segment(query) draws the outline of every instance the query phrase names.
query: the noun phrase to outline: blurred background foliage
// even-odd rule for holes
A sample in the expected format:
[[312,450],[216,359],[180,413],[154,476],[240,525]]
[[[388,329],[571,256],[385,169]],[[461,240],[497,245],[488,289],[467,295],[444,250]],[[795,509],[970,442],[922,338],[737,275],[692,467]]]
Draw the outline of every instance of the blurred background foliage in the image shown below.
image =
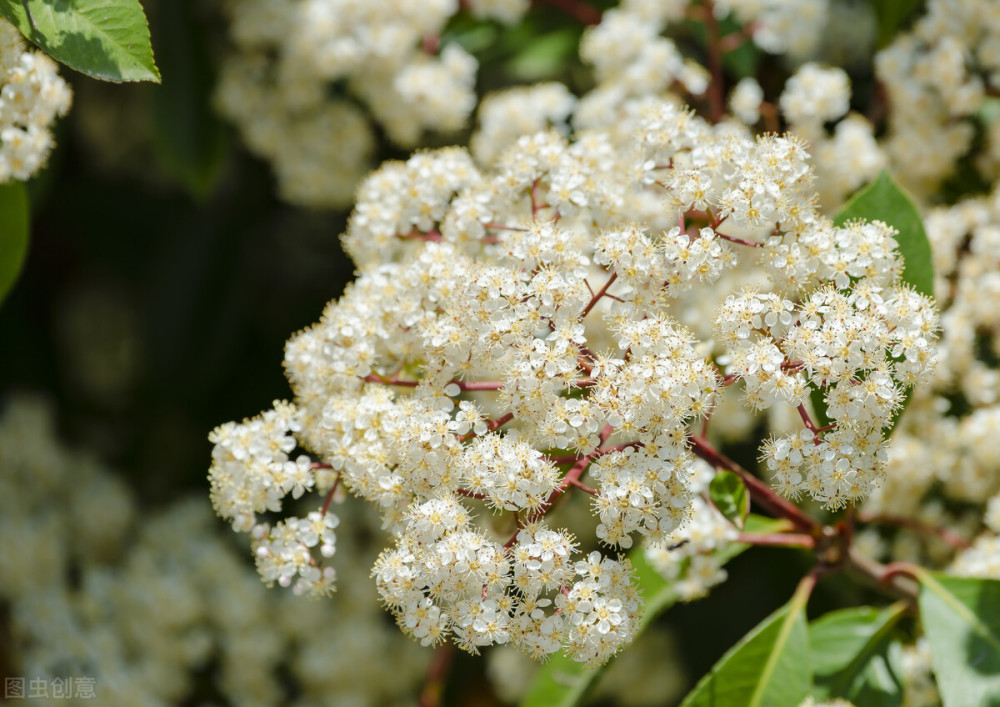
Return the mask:
[[[16,391],[42,392],[55,401],[61,433],[69,443],[94,451],[121,474],[147,507],[154,508],[195,491],[209,504],[205,478],[211,453],[206,434],[216,425],[251,414],[291,394],[279,365],[289,334],[315,321],[327,300],[338,297],[354,272],[337,239],[346,221],[346,212],[302,210],[279,202],[269,167],[242,149],[233,130],[212,112],[211,93],[226,31],[215,4],[190,0],[145,2],[163,85],[102,84],[63,69],[74,90],[74,108],[58,127],[58,147],[45,171],[30,183],[31,235],[28,257],[18,283],[0,307],[0,396]],[[789,550],[756,549],[729,565],[731,580],[715,590],[713,602],[677,606],[661,619],[676,629],[687,675],[700,676],[729,647],[788,597],[810,560]],[[511,29],[459,13],[445,32],[479,59],[478,93],[541,80],[559,80],[579,95],[594,83],[576,53],[583,27],[553,7],[539,5]],[[726,57],[729,82],[755,72],[780,90],[787,72],[748,43]],[[487,692],[469,686],[483,682],[483,663],[462,655],[447,694],[462,704],[492,704]],[[809,609],[816,614],[865,599],[845,577],[823,584]],[[850,66],[856,101],[865,104],[874,93],[869,60]],[[908,2],[882,23],[879,43],[916,13],[921,3]],[[684,54],[705,60],[700,27],[692,22],[679,39]],[[381,137],[374,162],[407,156]],[[751,469],[756,465],[754,446],[727,450]],[[468,134],[432,136],[431,145],[467,144]],[[955,190],[970,191],[975,185],[961,184]],[[371,582],[367,576],[344,581]]]

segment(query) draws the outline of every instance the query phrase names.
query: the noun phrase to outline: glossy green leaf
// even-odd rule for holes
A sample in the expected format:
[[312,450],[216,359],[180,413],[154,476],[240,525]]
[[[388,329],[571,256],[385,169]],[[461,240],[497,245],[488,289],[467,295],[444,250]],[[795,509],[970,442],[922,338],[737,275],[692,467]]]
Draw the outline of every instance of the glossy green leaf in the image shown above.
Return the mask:
[[739,528],[743,528],[749,509],[750,500],[745,485],[737,474],[727,471],[722,471],[717,473],[710,483],[709,492],[710,498],[719,512]]
[[896,624],[905,612],[906,604],[900,603],[881,610],[871,607],[856,607],[831,612],[811,623],[809,633],[815,684],[813,696],[822,699],[842,698],[853,701],[863,690],[873,699],[878,692],[899,694],[898,690],[892,690],[893,676],[885,657]]
[[208,41],[200,23],[194,20],[191,0],[172,0],[172,2],[155,6],[151,13],[157,32],[156,38],[157,55],[164,70],[164,82],[153,93],[153,146],[160,164],[196,197],[201,198],[210,194],[225,166],[229,144],[227,132],[210,105],[214,81],[207,49]]
[[922,0],[875,0],[872,4],[876,15],[878,26],[878,46],[882,47],[887,46],[900,30],[905,22],[917,12],[922,4]]
[[[581,704],[586,695],[591,691],[610,663],[594,668],[575,661],[563,654],[555,654],[537,673],[527,693],[520,703],[521,707],[570,707]],[[628,554],[634,568],[637,582],[642,589],[644,605],[637,635],[646,629],[655,618],[679,600],[673,585],[665,580],[646,559],[642,548],[638,547]],[[777,532],[785,522],[751,514],[746,518],[746,531],[762,533]],[[727,562],[752,546],[742,543],[731,543],[716,551],[716,556],[723,562]]]
[[933,669],[945,705],[975,705],[979,707],[995,707],[1000,704],[1000,581],[971,578],[961,578],[920,570],[919,605],[923,627],[930,646]]
[[28,226],[29,212],[27,195],[23,182],[13,181],[0,185],[0,303],[4,299],[17,280],[27,254],[29,230]]
[[811,693],[812,681],[809,639],[805,611],[808,594],[801,586],[788,604],[780,608],[756,627],[727,652],[684,700],[680,707],[790,707],[799,705]]
[[160,81],[160,76],[154,61],[147,21],[139,0],[0,0],[0,13],[17,27],[25,37],[56,60],[91,77],[108,81]]

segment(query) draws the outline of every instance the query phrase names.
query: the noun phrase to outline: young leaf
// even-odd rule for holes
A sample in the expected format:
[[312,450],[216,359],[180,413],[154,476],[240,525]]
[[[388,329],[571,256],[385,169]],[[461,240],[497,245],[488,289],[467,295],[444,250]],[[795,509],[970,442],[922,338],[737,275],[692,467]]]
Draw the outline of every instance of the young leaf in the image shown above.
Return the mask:
[[894,627],[905,611],[907,605],[900,603],[881,610],[870,607],[857,607],[830,612],[812,623],[809,628],[809,634],[815,683],[813,696],[819,699],[845,698],[852,701],[865,689],[870,693],[889,689],[883,680],[888,670],[884,655],[889,645]]
[[28,225],[28,201],[24,185],[20,182],[14,181],[0,185],[0,303],[16,282],[27,253],[29,232]]
[[147,22],[139,0],[0,0],[0,14],[16,26],[25,37],[59,62],[91,77],[112,82],[135,81],[160,81],[160,76],[154,61]]
[[920,582],[919,605],[923,627],[931,649],[932,667],[945,705],[973,705],[995,707],[1000,704],[1000,581],[971,578],[960,578],[922,570],[918,576]]
[[719,512],[738,527],[742,529],[749,511],[749,498],[743,481],[734,473],[727,471],[720,471],[711,481],[709,490],[710,498]]
[[[527,693],[520,703],[520,707],[572,707],[580,704],[610,664],[591,668],[575,661],[563,654],[555,654],[537,673]],[[678,597],[672,584],[668,583],[647,561],[642,547],[638,547],[629,553],[638,584],[643,590],[644,606],[637,636],[661,613],[677,602]],[[751,532],[776,532],[785,522],[751,514],[746,518],[746,529]],[[731,543],[716,551],[716,556],[723,562],[727,562],[752,546],[742,543]]]
[[756,627],[724,655],[683,701],[681,707],[782,707],[786,705],[799,705],[810,693],[812,686],[812,675],[809,657],[809,641],[805,613],[808,592],[801,586],[788,604],[780,608]]

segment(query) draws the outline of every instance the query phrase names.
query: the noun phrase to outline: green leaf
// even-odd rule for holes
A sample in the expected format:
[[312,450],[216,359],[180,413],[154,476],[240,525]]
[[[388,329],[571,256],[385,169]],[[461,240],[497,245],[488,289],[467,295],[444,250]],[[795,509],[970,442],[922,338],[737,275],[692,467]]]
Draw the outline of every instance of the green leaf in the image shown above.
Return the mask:
[[809,696],[812,686],[812,676],[805,608],[809,593],[806,585],[800,585],[799,589],[788,603],[762,622],[727,652],[684,700],[680,707],[795,707]]
[[227,161],[229,142],[225,128],[210,106],[210,98],[214,84],[207,48],[208,42],[201,25],[194,20],[191,0],[174,0],[154,6],[152,15],[157,31],[157,53],[165,75],[162,86],[153,91],[153,145],[156,156],[166,171],[182,183],[193,196],[202,198],[208,195],[216,183]]
[[892,675],[885,658],[895,625],[905,612],[906,604],[902,602],[881,610],[871,607],[857,607],[830,612],[812,623],[809,628],[811,652],[815,681],[814,697],[822,699],[843,698],[853,701],[862,690],[873,694],[882,691],[891,693]]
[[877,19],[878,27],[878,46],[883,47],[889,44],[906,21],[915,14],[922,4],[922,0],[874,0],[873,5]]
[[16,180],[5,184],[0,184],[0,303],[4,299],[17,280],[27,253],[29,230],[28,225],[29,215],[28,200],[24,184]]
[[749,511],[749,498],[743,481],[734,473],[727,471],[721,471],[712,479],[709,489],[709,494],[713,503],[720,513],[738,527],[742,529]]
[[91,77],[112,82],[133,81],[160,81],[160,76],[154,61],[147,22],[139,0],[0,0],[0,13],[17,27],[25,37],[59,62]]
[[974,578],[960,578],[922,570],[917,574],[920,584],[919,605],[923,627],[931,649],[932,667],[945,705],[975,705],[979,707],[995,707],[1000,704],[1000,581]]
[[[606,670],[611,661],[602,666],[592,667],[575,661],[563,654],[555,654],[537,673],[527,693],[520,703],[521,707],[570,707],[580,704]],[[645,601],[637,635],[641,633],[663,612],[679,600],[673,584],[667,582],[645,558],[645,554],[641,545],[628,554]],[[771,519],[751,514],[746,518],[746,531],[763,533],[776,532],[784,526],[784,521]],[[752,546],[744,543],[730,543],[714,553],[724,564]]]
[[934,277],[931,247],[923,226],[919,211],[912,200],[901,187],[896,184],[884,169],[875,180],[856,194],[836,215],[834,222],[839,227],[850,219],[881,220],[899,231],[896,240],[904,262],[902,279],[917,291],[929,297],[934,297]]
[[575,56],[581,33],[575,28],[567,28],[536,37],[508,62],[507,69],[511,76],[522,81],[534,81],[555,77],[571,59]]
[[[860,677],[857,689],[852,695],[851,700],[854,704],[870,707],[902,707],[904,688],[903,682],[904,678],[903,668],[900,661],[902,648],[899,643],[891,643],[884,652],[873,655]],[[899,656],[893,657],[893,648],[897,649]]]

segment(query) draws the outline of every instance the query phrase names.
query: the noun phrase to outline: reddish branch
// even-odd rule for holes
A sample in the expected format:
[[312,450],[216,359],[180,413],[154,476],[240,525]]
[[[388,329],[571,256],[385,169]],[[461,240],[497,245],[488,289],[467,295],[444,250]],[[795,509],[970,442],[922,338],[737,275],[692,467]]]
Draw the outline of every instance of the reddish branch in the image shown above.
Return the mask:
[[736,541],[755,545],[770,546],[784,546],[801,547],[811,549],[816,548],[816,540],[814,536],[806,534],[786,533],[742,533]]
[[332,501],[341,479],[341,473],[338,473],[335,478],[332,486],[326,496],[320,512],[320,516],[325,516]]
[[513,412],[509,412],[496,419],[491,421],[488,425],[489,431],[494,431],[508,422],[513,419],[514,415]]
[[740,476],[754,500],[776,516],[784,518],[804,533],[742,534],[739,539],[744,542],[765,545],[791,545],[814,549],[821,561],[810,575],[814,581],[821,574],[846,569],[861,575],[915,603],[917,588],[911,577],[919,569],[908,563],[881,564],[858,553],[851,545],[850,523],[843,524],[837,529],[818,523],[793,504],[775,494],[772,489],[740,466],[717,451],[704,439],[691,436],[690,443],[695,454],[718,468],[726,469]]
[[[463,391],[490,391],[501,390],[505,384],[499,381],[473,381],[467,382],[454,380],[449,383],[456,385]],[[401,379],[397,378],[387,378],[376,373],[372,373],[362,379],[368,382],[373,382],[396,386],[407,387],[415,387],[419,385],[419,381]]]
[[602,288],[592,297],[579,316],[579,319],[584,319],[598,302],[607,292],[609,288],[617,278],[617,272],[613,270],[608,280]]
[[588,25],[595,25],[600,23],[601,19],[601,11],[594,7],[579,0],[534,0],[536,5],[548,5],[561,11],[569,15],[581,24]]
[[447,678],[452,662],[454,647],[451,642],[444,642],[439,645],[435,651],[434,656],[428,668],[420,695],[419,700],[420,707],[440,707]]
[[716,231],[717,236],[722,239],[739,245],[758,248],[761,247],[765,247],[764,243],[748,240],[731,236]]
[[800,404],[797,409],[802,420],[805,426],[813,435],[814,444],[818,445],[822,443],[819,434],[836,427],[836,423],[832,423],[822,427],[817,427],[809,415],[803,404]]
[[706,30],[708,57],[708,63],[711,79],[707,91],[709,106],[709,118],[714,123],[720,123],[725,117],[725,107],[724,103],[725,89],[725,82],[722,61],[723,52],[720,31],[711,0],[705,0],[703,18]]

